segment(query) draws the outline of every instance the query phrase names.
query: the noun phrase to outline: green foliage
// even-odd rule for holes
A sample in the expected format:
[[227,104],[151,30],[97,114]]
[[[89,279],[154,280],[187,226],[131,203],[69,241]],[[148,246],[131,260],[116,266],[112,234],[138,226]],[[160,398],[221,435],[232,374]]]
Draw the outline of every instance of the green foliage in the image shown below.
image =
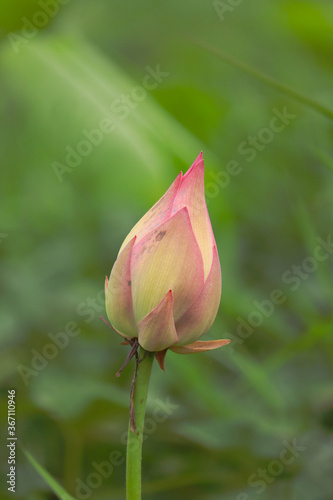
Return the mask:
[[67,493],[50,475],[34,458],[27,450],[24,450],[24,454],[32,466],[45,481],[54,492],[60,500],[74,500],[72,496]]
[[[0,100],[2,169],[0,242],[1,406],[6,407],[7,389],[16,389],[17,436],[28,452],[17,451],[17,500],[53,500],[62,485],[72,498],[100,500],[125,498],[125,456],[129,395],[133,366],[128,366],[119,379],[114,378],[129,350],[99,318],[104,312],[104,278],[110,271],[122,241],[137,220],[161,196],[180,170],[185,171],[203,149],[206,168],[207,201],[221,260],[223,277],[223,295],[218,317],[206,338],[232,338],[232,343],[217,352],[186,356],[167,353],[165,374],[154,364],[150,389],[144,445],[143,490],[145,499],[259,500],[329,500],[332,491],[333,393],[332,229],[333,225],[331,58],[330,1],[219,2],[115,2],[83,0],[32,2],[22,0],[5,6],[1,17],[0,74]],[[4,481],[0,498],[13,498]],[[1,472],[8,473],[7,456],[2,453]],[[58,12],[38,16],[52,6]],[[5,417],[1,435],[7,436]]]

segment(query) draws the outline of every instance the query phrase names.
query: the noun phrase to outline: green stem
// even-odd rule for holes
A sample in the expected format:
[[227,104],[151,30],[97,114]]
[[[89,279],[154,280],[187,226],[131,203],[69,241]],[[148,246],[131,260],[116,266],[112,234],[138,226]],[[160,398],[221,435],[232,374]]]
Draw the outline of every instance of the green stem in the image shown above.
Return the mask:
[[135,414],[135,420],[136,430],[132,433],[131,426],[131,418],[128,429],[127,450],[126,473],[126,500],[141,500],[141,469],[142,453],[143,431],[146,406],[146,402],[151,371],[154,357],[154,353],[145,351],[141,346],[139,356],[139,363],[134,387],[133,402],[133,406]]

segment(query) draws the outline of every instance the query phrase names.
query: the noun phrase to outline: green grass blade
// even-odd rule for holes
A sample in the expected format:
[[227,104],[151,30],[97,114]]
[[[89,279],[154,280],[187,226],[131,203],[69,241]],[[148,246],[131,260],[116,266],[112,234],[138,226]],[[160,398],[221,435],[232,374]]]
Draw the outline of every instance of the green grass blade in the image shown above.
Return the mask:
[[317,150],[313,151],[326,167],[327,166],[333,173],[333,161],[332,157],[328,155],[325,151],[319,149]]
[[68,494],[60,484],[40,465],[30,453],[27,449],[22,448],[23,452],[30,463],[37,472],[44,480],[52,490],[58,497],[59,499],[64,500],[75,500],[75,498]]
[[330,109],[289,86],[284,84],[248,65],[217,48],[205,43],[197,41],[194,41],[195,44],[212,54],[215,55],[230,65],[240,70],[250,76],[260,81],[266,85],[276,90],[290,98],[315,110],[328,118],[333,119],[333,110]]

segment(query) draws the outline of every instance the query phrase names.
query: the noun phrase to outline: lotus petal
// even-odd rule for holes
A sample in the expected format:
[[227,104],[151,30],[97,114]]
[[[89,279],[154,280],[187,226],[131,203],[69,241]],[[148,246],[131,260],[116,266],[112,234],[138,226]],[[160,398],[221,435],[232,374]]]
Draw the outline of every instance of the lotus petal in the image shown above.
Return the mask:
[[119,255],[112,269],[106,290],[106,311],[111,324],[118,333],[124,337],[137,337],[136,328],[133,311],[132,295],[131,291],[132,287],[131,278],[131,262],[132,252],[136,238],[134,237],[128,243]]
[[172,210],[173,202],[178,191],[179,186],[181,182],[182,174],[181,172],[166,192],[155,204],[138,222],[133,228],[125,239],[120,249],[120,252],[130,239],[132,239],[135,235],[137,243],[141,240],[143,236],[154,229],[159,226],[165,221],[172,216]]
[[203,264],[201,254],[193,232],[187,208],[184,208],[157,228],[146,235],[133,249],[131,265],[133,306],[135,319],[137,323],[156,307],[170,289],[173,291],[174,315],[175,321],[184,313],[199,294],[204,284],[203,275]]
[[178,345],[185,345],[198,339],[209,330],[216,316],[219,307],[221,295],[221,272],[219,258],[216,246],[213,246],[213,260],[210,272],[200,294],[187,310],[176,322],[176,328],[179,339]]
[[178,338],[174,323],[173,312],[173,295],[171,289],[169,291],[155,309],[140,321],[137,326],[138,330],[138,339],[141,346],[145,349],[152,352],[161,351],[178,341]]
[[207,351],[216,349],[221,347],[230,343],[231,340],[227,339],[219,339],[221,340],[203,341],[197,341],[191,344],[184,346],[175,346],[169,347],[173,352],[181,354],[188,354]]
[[201,251],[204,265],[204,278],[206,279],[210,270],[212,262],[212,248],[215,243],[215,239],[213,233],[209,216],[205,199],[204,182],[204,164],[201,152],[191,167],[183,177],[173,204],[172,212],[175,213],[183,207],[187,207],[195,236]]

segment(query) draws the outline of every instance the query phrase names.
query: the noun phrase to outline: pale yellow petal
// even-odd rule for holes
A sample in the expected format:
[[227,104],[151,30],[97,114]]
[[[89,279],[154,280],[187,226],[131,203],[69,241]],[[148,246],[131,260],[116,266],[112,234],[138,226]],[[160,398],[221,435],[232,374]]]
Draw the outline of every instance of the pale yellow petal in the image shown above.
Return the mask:
[[154,310],[141,320],[137,325],[138,331],[138,340],[140,345],[146,350],[152,352],[161,351],[176,343],[178,339],[174,323],[173,312],[173,302],[172,291],[170,290]]
[[203,278],[203,264],[201,254],[192,229],[187,209],[184,208],[171,218],[145,236],[133,249],[131,268],[132,282],[132,291],[134,314],[137,323],[157,306],[169,290],[172,290],[174,303],[174,316],[175,320],[181,316],[200,293],[204,283]]
[[170,217],[174,199],[181,181],[182,173],[180,173],[166,192],[144,216],[137,223],[126,237],[120,249],[120,252],[132,238],[136,235],[136,241],[139,242],[143,236],[160,225]]
[[132,295],[131,291],[132,287],[131,278],[131,259],[135,238],[133,238],[126,246],[119,255],[112,269],[110,277],[106,289],[106,311],[111,324],[118,333],[125,337],[135,337],[137,336],[133,310]]

